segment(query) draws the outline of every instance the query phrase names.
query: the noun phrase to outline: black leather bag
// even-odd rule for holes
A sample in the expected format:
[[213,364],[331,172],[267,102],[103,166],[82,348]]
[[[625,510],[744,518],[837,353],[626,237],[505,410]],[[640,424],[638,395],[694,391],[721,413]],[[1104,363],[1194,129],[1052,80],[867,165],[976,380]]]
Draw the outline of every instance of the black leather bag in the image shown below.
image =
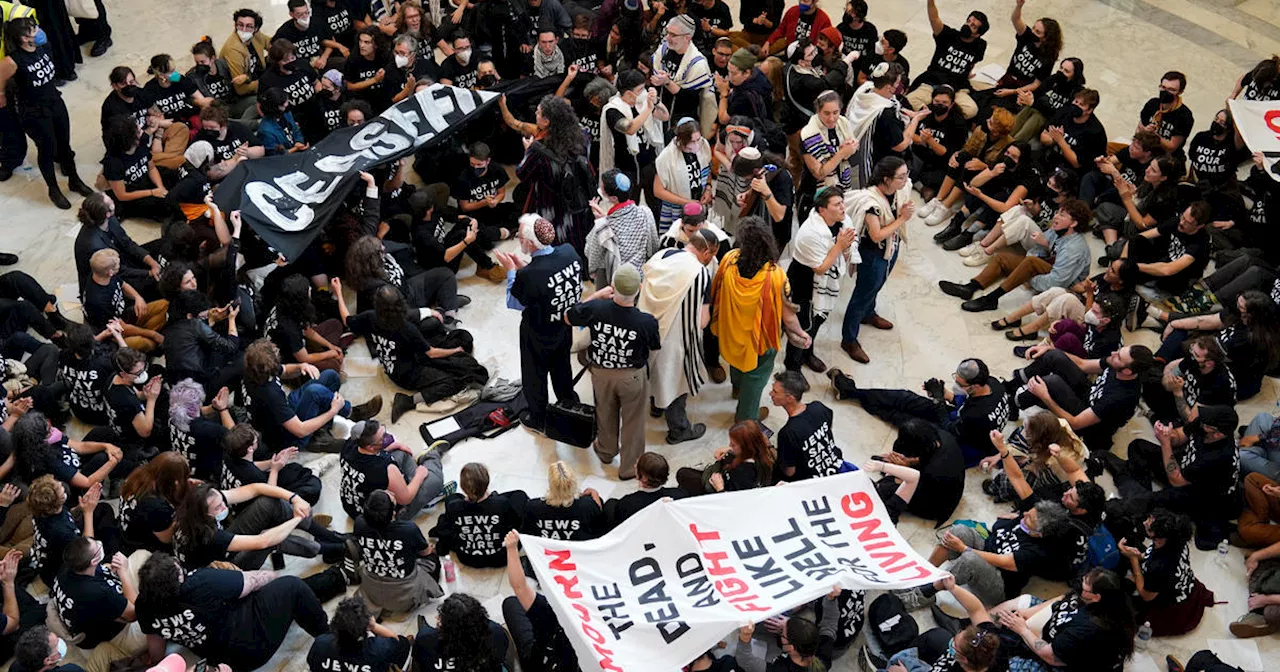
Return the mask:
[[[548,407],[545,424],[545,435],[556,441],[584,448],[591,446],[597,434],[596,418],[594,405],[577,402],[558,401]],[[585,366],[573,379],[574,386],[584,376],[587,370]]]

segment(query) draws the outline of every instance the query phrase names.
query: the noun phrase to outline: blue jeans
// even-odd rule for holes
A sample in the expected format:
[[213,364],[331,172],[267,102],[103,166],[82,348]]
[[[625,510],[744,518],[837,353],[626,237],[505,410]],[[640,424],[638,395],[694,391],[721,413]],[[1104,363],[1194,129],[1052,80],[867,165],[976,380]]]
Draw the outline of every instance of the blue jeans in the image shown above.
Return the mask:
[[864,245],[859,248],[863,259],[857,270],[856,284],[846,309],[842,330],[842,343],[855,342],[858,338],[861,324],[864,319],[875,313],[876,301],[879,292],[884,285],[896,261],[899,251],[895,251],[892,259],[884,259],[882,250],[873,245]]
[[[327,370],[322,372],[318,380],[307,383],[290,393],[289,398],[290,404],[294,407],[297,418],[304,422],[320,415],[327,411],[331,404],[335,393],[339,390],[341,382],[339,372],[332,370]],[[351,411],[351,405],[350,401],[345,401],[338,415],[345,417],[349,416]],[[302,447],[309,443],[310,436],[298,439],[298,446]]]
[[1267,413],[1258,413],[1249,424],[1245,431],[1245,436],[1260,436],[1261,440],[1253,446],[1240,448],[1239,453],[1241,476],[1246,476],[1251,473],[1259,473],[1274,481],[1280,481],[1280,446],[1274,445],[1268,440],[1271,428],[1275,421],[1274,417]]

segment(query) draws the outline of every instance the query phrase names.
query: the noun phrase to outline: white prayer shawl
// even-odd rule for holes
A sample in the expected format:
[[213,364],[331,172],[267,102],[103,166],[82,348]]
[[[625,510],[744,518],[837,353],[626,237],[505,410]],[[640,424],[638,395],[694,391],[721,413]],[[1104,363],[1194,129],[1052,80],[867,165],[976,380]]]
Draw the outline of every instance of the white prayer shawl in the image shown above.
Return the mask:
[[[836,242],[830,228],[815,208],[800,226],[792,241],[793,262],[813,269],[821,265]],[[854,263],[854,257],[857,253],[856,246],[851,246],[821,275],[815,271],[813,280],[812,313],[816,316],[826,317],[834,307],[840,291],[840,283],[847,266]],[[837,231],[854,226],[851,220],[846,217]]]
[[847,106],[845,115],[853,127],[853,137],[859,141],[859,147],[850,159],[853,170],[853,188],[857,189],[868,185],[868,180],[872,167],[871,161],[874,154],[872,132],[880,114],[888,110],[892,113],[898,113],[899,107],[896,99],[886,98],[875,92],[872,82],[868,81],[857,89]]
[[665,408],[682,395],[695,396],[706,381],[707,375],[702,355],[704,330],[699,322],[702,307],[715,273],[714,265],[703,266],[694,255],[686,251],[671,254],[666,250],[661,250],[644,265],[642,288],[636,304],[639,309],[654,316],[658,321],[662,348],[651,353],[649,362],[650,392],[657,407]]
[[[599,176],[615,167],[615,152],[612,129],[607,122],[608,110],[618,110],[628,122],[633,120],[632,108],[621,99],[621,94],[616,94],[601,108],[600,130],[600,147]],[[662,146],[663,133],[657,120],[651,114],[636,133],[626,136],[626,151],[633,156],[639,154],[642,142],[656,150]],[[647,93],[643,93],[637,98],[636,110],[637,114],[643,114],[650,104]]]
[[[677,146],[677,142],[673,139],[656,158],[657,175],[666,189],[683,198],[691,198],[691,181],[683,150]],[[694,152],[697,158],[699,166],[698,180],[705,190],[713,188],[710,183],[710,170],[712,161],[710,144],[704,139],[700,139]],[[664,234],[675,220],[681,216],[683,206],[660,200],[660,215],[658,225],[659,234]]]
[[[681,220],[676,220],[666,232],[661,236],[660,247],[664,249],[681,248],[688,242],[688,236],[683,232]],[[711,231],[719,242],[729,241],[732,245],[732,238],[720,227],[710,222],[704,222],[701,227]],[[711,266],[718,267],[718,260],[713,259]]]
[[[691,44],[681,58],[675,74],[671,76],[671,80],[679,85],[682,90],[700,90],[699,105],[698,110],[671,110],[672,114],[671,123],[685,116],[697,116],[703,136],[711,136],[717,119],[718,107],[713,89],[714,80],[706,58]],[[654,71],[665,70],[662,62],[668,48],[664,40],[652,55],[651,66]]]
[[[874,208],[878,209],[883,225],[889,224],[894,217],[893,213],[899,211],[911,198],[911,183],[909,179],[905,187],[894,195],[892,209],[890,202],[878,189],[873,187],[845,192],[845,205],[846,217],[853,222],[858,233],[855,240],[860,241],[866,230],[865,217]],[[884,259],[891,259],[898,246],[906,242],[906,227],[902,226],[885,241]],[[861,256],[856,250],[858,242],[851,247],[855,250],[855,264],[861,263]]]
[[[803,152],[817,160],[821,164],[832,158],[846,141],[856,138],[853,125],[843,117],[837,117],[837,123],[835,127],[836,139],[834,145],[829,137],[829,130],[822,123],[817,114],[813,114],[800,132],[799,141]],[[854,175],[849,158],[840,162],[831,173],[821,183],[818,188],[834,186],[844,190],[853,188]]]

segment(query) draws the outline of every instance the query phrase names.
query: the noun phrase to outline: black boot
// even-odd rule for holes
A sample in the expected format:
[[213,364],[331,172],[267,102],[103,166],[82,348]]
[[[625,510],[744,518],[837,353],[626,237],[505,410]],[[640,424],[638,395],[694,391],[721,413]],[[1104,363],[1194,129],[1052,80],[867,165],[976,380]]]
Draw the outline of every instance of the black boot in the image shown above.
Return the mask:
[[71,208],[71,204],[64,194],[56,184],[53,184],[48,186],[48,195],[53,204],[60,209],[67,210]]
[[960,233],[964,217],[963,214],[957,214],[946,227],[945,227],[934,236],[934,242],[940,244]]
[[94,194],[94,189],[82,181],[77,172],[74,164],[68,164],[63,166],[62,173],[68,177],[68,188],[72,191],[84,197]]

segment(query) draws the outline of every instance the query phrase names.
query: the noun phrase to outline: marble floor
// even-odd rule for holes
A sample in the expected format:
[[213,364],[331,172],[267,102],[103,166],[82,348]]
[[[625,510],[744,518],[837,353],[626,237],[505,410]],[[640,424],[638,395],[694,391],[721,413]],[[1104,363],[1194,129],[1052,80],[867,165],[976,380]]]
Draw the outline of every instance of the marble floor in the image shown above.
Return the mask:
[[[1083,58],[1089,83],[1103,94],[1098,113],[1113,140],[1126,139],[1137,123],[1137,110],[1154,93],[1161,73],[1176,68],[1188,75],[1187,105],[1197,113],[1199,131],[1230,93],[1236,78],[1265,56],[1280,51],[1280,5],[1270,0],[1032,0],[1024,8],[1027,21],[1051,15],[1062,23],[1066,41],[1063,55]],[[936,289],[936,280],[968,278],[972,271],[928,241],[931,231],[917,221],[908,227],[913,239],[881,295],[879,312],[897,324],[893,331],[865,333],[863,343],[873,359],[870,365],[854,365],[839,351],[832,327],[819,338],[818,356],[850,372],[863,386],[914,387],[927,377],[947,375],[963,356],[982,356],[997,375],[1007,375],[1017,364],[1003,335],[988,328],[989,314],[969,315]],[[105,57],[85,60],[79,79],[62,90],[71,114],[77,161],[85,178],[96,174],[102,152],[97,125],[99,105],[108,91],[107,74],[113,65],[130,64],[141,76],[151,55],[167,51],[187,68],[189,46],[207,32],[218,45],[231,29],[230,13],[244,4],[255,4],[271,30],[286,18],[285,0],[258,3],[218,0],[195,3],[167,3],[154,0],[108,0],[116,46]],[[20,253],[23,261],[17,266],[57,289],[69,312],[75,308],[74,268],[67,260],[76,229],[74,211],[59,211],[47,202],[38,172],[31,170],[29,165],[0,187],[1,249]],[[546,466],[557,459],[569,462],[581,477],[595,476],[610,485],[598,488],[605,497],[626,494],[635,484],[617,483],[615,466],[602,466],[590,452],[555,443],[520,430],[491,441],[465,442],[443,460],[447,478],[455,478],[463,463],[475,460],[489,465],[496,490],[520,488],[538,496],[546,490]],[[1251,670],[1280,669],[1280,646],[1273,637],[1232,646],[1225,625],[1244,611],[1243,560],[1234,549],[1224,571],[1199,552],[1192,559],[1198,574],[1225,604],[1215,607],[1194,634],[1155,642],[1148,653],[1134,657],[1130,670],[1162,669],[1165,652],[1185,658],[1198,649],[1211,648]],[[473,276],[469,261],[460,274],[461,286],[475,301],[460,314],[464,326],[476,335],[476,355],[495,372],[510,378],[519,377],[518,354],[511,338],[520,316],[503,308],[501,288]],[[727,385],[712,386],[690,403],[689,414],[710,427],[706,437],[692,444],[666,447],[660,422],[650,421],[647,439],[677,467],[702,464],[724,440],[734,412]],[[858,463],[890,446],[895,432],[850,404],[835,402],[824,377],[809,373],[814,397],[836,410],[836,434],[848,460]],[[910,36],[904,55],[919,69],[925,66],[932,51],[924,0],[871,0],[870,18],[881,29],[900,28]],[[969,9],[984,9],[992,20],[987,63],[1003,66],[1012,50],[1011,0],[941,3],[944,21],[957,25]],[[376,392],[389,397],[394,388],[371,360],[362,342],[349,355],[345,395],[358,400]],[[488,600],[510,592],[500,571],[462,571],[458,588]],[[974,472],[956,517],[991,520],[999,512],[980,491],[981,473]],[[297,628],[266,669],[302,670],[310,639]],[[314,461],[327,486],[318,511],[334,514],[341,529],[349,525],[337,501],[337,474],[330,456]],[[1267,380],[1261,395],[1239,408],[1241,419],[1276,405],[1277,381]],[[904,520],[900,530],[923,553],[935,540],[932,528]],[[393,427],[395,434],[418,446],[418,424],[436,417],[412,412]],[[1116,437],[1119,445],[1151,433],[1147,422],[1135,420]],[[127,226],[140,241],[159,235],[155,224],[131,222]],[[316,572],[317,563],[290,560],[288,572]],[[1021,289],[1001,302],[1006,309],[1028,298]],[[819,1],[834,18],[844,10],[837,0]],[[1131,342],[1154,343],[1153,332],[1126,335]],[[388,624],[400,633],[412,632],[412,618]],[[1035,592],[1051,595],[1059,587],[1033,582]],[[853,655],[837,662],[836,670],[854,670]],[[427,529],[435,520],[427,514],[418,521]],[[589,397],[590,385],[584,380],[578,390]]]

